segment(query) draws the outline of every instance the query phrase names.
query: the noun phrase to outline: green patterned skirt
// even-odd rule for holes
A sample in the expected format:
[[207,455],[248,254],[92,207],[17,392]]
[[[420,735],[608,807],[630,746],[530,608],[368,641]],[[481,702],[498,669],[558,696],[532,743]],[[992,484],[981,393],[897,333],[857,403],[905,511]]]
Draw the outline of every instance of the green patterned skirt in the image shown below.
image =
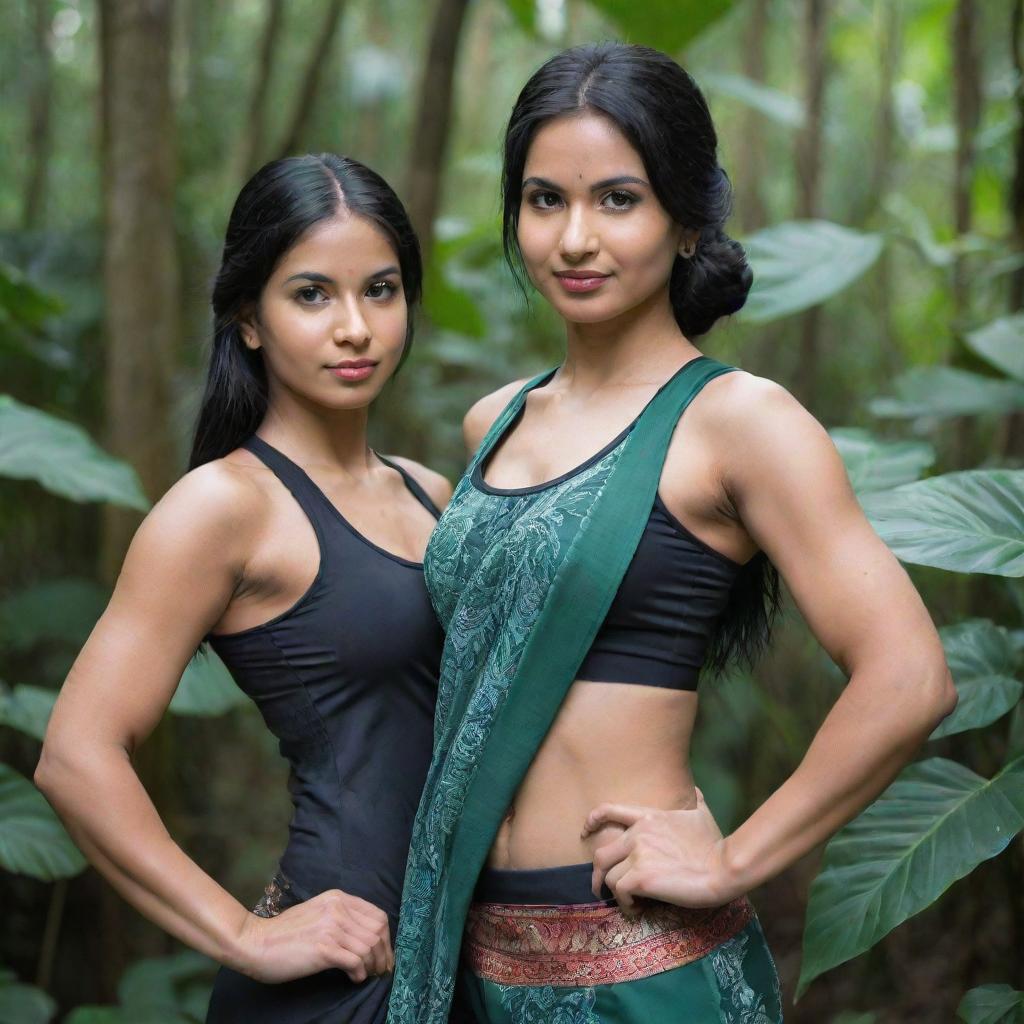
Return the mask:
[[747,899],[739,899],[722,907],[692,910],[653,901],[637,901],[638,912],[626,916],[611,897],[597,902],[590,893],[591,864],[535,871],[483,871],[467,920],[460,983],[462,1004],[483,1024],[777,1024],[782,1020],[778,978],[759,923]]

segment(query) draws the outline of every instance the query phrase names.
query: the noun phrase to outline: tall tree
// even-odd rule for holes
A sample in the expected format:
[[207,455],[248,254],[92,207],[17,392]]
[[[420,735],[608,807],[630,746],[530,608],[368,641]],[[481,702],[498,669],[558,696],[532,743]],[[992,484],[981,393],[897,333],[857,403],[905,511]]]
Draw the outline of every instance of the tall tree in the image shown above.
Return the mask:
[[[170,383],[179,329],[180,292],[173,215],[175,172],[174,121],[170,82],[173,0],[101,0],[102,132],[105,233],[104,254],[106,432],[109,449],[134,464],[150,497],[159,497],[180,471],[170,432]],[[103,570],[108,580],[115,576],[137,521],[132,514],[107,508],[102,556]]]
[[[972,227],[972,196],[976,151],[976,135],[980,120],[982,106],[978,30],[978,12],[976,0],[957,0],[951,27],[953,59],[953,94],[956,134],[953,195],[954,225],[958,238],[966,235]],[[962,329],[967,310],[968,283],[964,258],[958,255],[953,266],[953,288],[954,312],[958,329]]]
[[419,101],[414,117],[414,134],[409,157],[405,197],[413,224],[418,233],[425,256],[429,259],[433,242],[433,226],[440,206],[444,161],[451,128],[453,85],[460,41],[470,0],[438,0],[433,19],[429,45],[419,93]]
[[323,25],[314,43],[286,132],[277,151],[279,157],[289,156],[297,152],[302,144],[320,89],[325,64],[333,45],[345,6],[345,0],[331,0],[327,8]]
[[[804,28],[802,65],[805,72],[806,123],[797,140],[796,162],[797,178],[797,217],[814,219],[820,215],[824,126],[823,116],[827,69],[826,51],[827,0],[804,0]],[[814,410],[819,357],[820,307],[813,307],[802,316],[800,327],[800,360],[797,372],[797,391],[800,398]]]
[[[1018,254],[1024,254],[1024,0],[1014,0],[1011,17],[1010,43],[1011,47],[1011,62],[1016,74],[1015,100],[1018,117],[1014,146],[1014,167],[1010,195],[1011,236],[1014,249]],[[1017,412],[1008,417],[1004,449],[1006,455],[1018,458],[1024,456],[1024,413]],[[1011,274],[1008,301],[1010,312],[1015,313],[1024,309],[1024,267]],[[1024,942],[1024,901],[1022,901],[1014,923],[1020,941]]]
[[[765,165],[763,157],[764,149],[763,114],[751,108],[744,112],[736,164],[738,174],[737,189],[738,209],[745,232],[753,232],[767,224],[767,214],[761,190],[761,183]],[[769,0],[751,0],[748,19],[743,32],[742,52],[743,70],[746,77],[757,82],[764,82],[766,73],[766,39],[768,27]]]
[[38,227],[42,221],[46,198],[46,186],[52,142],[51,116],[53,101],[53,63],[51,51],[51,32],[52,6],[49,0],[37,0],[32,6],[33,18],[31,75],[32,79],[28,107],[28,168],[22,206],[22,226],[26,231]]
[[284,9],[284,0],[268,0],[266,17],[260,43],[258,60],[253,70],[254,77],[245,129],[242,139],[240,162],[241,177],[248,178],[263,162],[266,143],[266,101],[275,63]]

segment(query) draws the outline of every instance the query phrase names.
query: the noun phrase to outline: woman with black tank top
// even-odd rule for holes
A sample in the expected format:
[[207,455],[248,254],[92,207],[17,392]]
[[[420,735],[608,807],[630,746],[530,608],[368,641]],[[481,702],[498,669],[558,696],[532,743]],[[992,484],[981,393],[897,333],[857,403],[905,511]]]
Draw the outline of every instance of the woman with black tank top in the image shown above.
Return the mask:
[[[460,973],[466,998],[484,1024],[776,1023],[783,1012],[774,964],[746,894],[823,841],[878,794],[956,702],[935,628],[908,578],[865,520],[826,432],[784,389],[704,357],[691,340],[743,305],[752,278],[741,247],[723,233],[731,193],[707,106],[693,80],[669,57],[651,49],[610,43],[569,49],[541,66],[519,95],[506,134],[503,188],[506,253],[565,321],[568,349],[560,367],[482,399],[465,417],[471,461],[427,547],[426,582],[447,633],[440,677],[435,753],[412,837],[389,1021],[442,1022]],[[723,837],[689,774],[688,755],[701,672],[754,656],[767,638],[778,595],[777,567],[823,647],[851,678],[795,773],[731,835]]]
[[[429,761],[442,634],[425,590],[421,560],[428,536],[451,491],[445,479],[412,461],[380,457],[367,444],[367,409],[408,352],[422,275],[418,245],[401,202],[380,176],[352,159],[327,154],[283,159],[264,166],[243,188],[233,208],[213,297],[216,336],[188,472],[155,506],[135,536],[109,606],[69,674],[51,718],[36,779],[87,856],[129,902],[174,936],[221,962],[207,1019],[212,1024],[380,1023],[386,1012],[401,889],[413,818]],[[221,888],[168,835],[131,766],[130,756],[163,714],[189,657],[205,639],[258,707],[289,765],[294,814],[279,870],[252,912]]]

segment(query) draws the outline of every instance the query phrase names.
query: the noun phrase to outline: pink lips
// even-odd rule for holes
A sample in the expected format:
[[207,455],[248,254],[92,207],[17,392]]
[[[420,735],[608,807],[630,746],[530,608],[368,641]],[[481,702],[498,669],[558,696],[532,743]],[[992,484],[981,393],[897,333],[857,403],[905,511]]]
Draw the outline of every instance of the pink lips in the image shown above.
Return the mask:
[[348,381],[360,381],[369,378],[377,364],[374,360],[364,359],[347,360],[326,368],[337,378]]
[[591,292],[597,289],[608,279],[609,275],[587,270],[568,271],[556,272],[555,275],[565,290],[573,294]]

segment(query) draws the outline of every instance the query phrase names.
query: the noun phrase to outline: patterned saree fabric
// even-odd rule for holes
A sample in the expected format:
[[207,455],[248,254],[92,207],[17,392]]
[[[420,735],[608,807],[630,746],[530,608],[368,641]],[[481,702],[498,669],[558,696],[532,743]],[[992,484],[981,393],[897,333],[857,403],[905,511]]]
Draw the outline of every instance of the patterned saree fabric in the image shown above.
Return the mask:
[[464,927],[474,887],[502,818],[560,706],[629,566],[654,500],[668,444],[680,415],[706,382],[732,368],[700,356],[683,367],[654,397],[620,444],[554,485],[521,493],[492,494],[475,487],[470,477],[524,403],[529,391],[552,376],[546,373],[527,384],[492,426],[438,524],[426,553],[426,577],[434,607],[446,631],[436,714],[433,758],[415,823],[396,942],[396,965],[388,1020],[398,1024],[441,1024],[446,1021],[455,982]]

